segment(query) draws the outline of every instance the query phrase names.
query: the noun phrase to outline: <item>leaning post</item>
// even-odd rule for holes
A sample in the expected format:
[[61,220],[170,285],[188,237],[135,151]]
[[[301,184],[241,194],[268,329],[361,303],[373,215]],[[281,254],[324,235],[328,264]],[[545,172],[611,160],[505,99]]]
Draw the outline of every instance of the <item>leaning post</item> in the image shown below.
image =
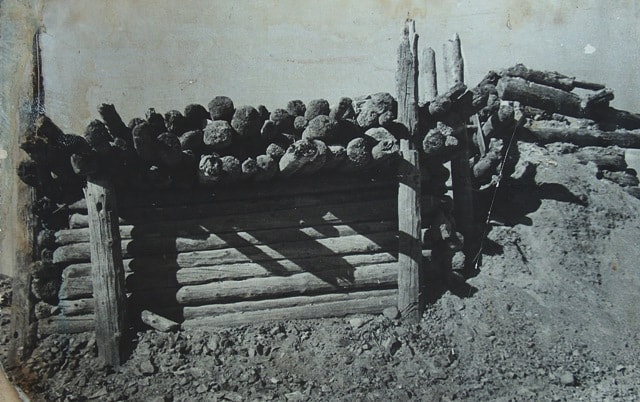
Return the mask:
[[421,180],[418,151],[415,143],[418,127],[418,56],[417,52],[418,36],[415,32],[415,22],[411,20],[406,20],[401,44],[398,51],[398,66],[396,80],[397,87],[398,113],[397,121],[405,126],[408,131],[408,135],[400,140],[400,148],[402,156],[399,167],[398,212],[399,238],[398,273],[398,308],[403,318],[409,321],[418,322],[422,316],[423,304],[422,286],[424,279],[424,272],[422,268],[421,225]]

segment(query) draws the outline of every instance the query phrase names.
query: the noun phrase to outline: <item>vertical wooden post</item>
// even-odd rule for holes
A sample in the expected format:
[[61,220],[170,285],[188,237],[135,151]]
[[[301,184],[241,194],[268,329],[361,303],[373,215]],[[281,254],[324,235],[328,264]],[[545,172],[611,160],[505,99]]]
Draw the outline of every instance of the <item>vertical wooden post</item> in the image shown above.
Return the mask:
[[421,102],[428,102],[438,96],[437,81],[436,62],[434,50],[430,47],[423,48],[422,57],[422,63],[419,76],[422,95]]
[[420,320],[423,307],[422,298],[422,289],[424,272],[422,268],[421,227],[421,181],[418,150],[415,145],[415,137],[418,125],[418,65],[417,50],[418,36],[415,32],[415,21],[407,20],[405,26],[402,40],[398,53],[397,88],[398,110],[398,121],[407,127],[409,136],[400,140],[402,158],[399,169],[398,216],[399,225],[398,288],[398,308],[403,318],[416,322]]
[[112,366],[119,366],[124,358],[124,345],[126,328],[126,298],[124,288],[124,271],[119,230],[115,190],[112,185],[107,179],[89,178],[85,192],[89,221],[93,289],[95,304],[95,314],[96,320],[95,327],[98,352],[105,364]]
[[[458,121],[457,124],[460,128],[459,141],[461,151],[458,156],[451,160],[451,174],[453,191],[454,207],[454,216],[457,227],[463,235],[465,239],[465,250],[470,243],[473,232],[474,217],[473,210],[471,171],[469,163],[469,138],[465,121]],[[464,83],[464,64],[461,51],[460,37],[456,34],[453,40],[449,40],[444,46],[444,57],[445,79],[449,88],[453,87],[456,83]]]
[[35,300],[31,292],[32,277],[31,272],[31,265],[35,261],[36,244],[35,237],[37,232],[36,227],[36,220],[33,210],[36,200],[36,190],[16,178],[14,188],[17,199],[17,214],[16,225],[12,233],[15,242],[14,257],[14,268],[12,286],[12,313],[10,327],[11,344],[8,353],[8,366],[13,368],[17,366],[29,356],[35,346],[36,336],[37,331],[35,322],[34,311]]

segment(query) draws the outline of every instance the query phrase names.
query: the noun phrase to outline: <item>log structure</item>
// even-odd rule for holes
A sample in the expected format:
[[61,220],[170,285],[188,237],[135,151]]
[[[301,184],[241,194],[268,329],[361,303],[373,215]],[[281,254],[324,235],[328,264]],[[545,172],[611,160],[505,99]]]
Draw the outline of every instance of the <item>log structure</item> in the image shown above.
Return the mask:
[[[420,321],[425,299],[425,280],[452,279],[454,270],[470,266],[477,217],[487,214],[474,205],[472,192],[498,188],[503,175],[534,185],[535,165],[516,165],[518,141],[565,142],[559,149],[576,154],[576,163],[594,163],[598,177],[624,187],[627,193],[640,198],[637,173],[626,166],[624,148],[640,148],[640,115],[609,107],[614,92],[604,86],[554,72],[532,70],[521,65],[488,74],[474,87],[466,87],[459,36],[445,44],[443,58],[447,91],[437,94],[435,51],[427,47],[418,66],[418,37],[410,20],[405,25],[399,49],[396,98],[385,91],[355,98],[341,97],[333,107],[326,99],[294,100],[270,113],[264,106],[235,105],[227,96],[216,96],[206,107],[195,104],[161,114],[150,108],[144,118],[135,118],[126,126],[113,105],[99,105],[100,120],[91,121],[83,136],[66,134],[45,116],[41,116],[20,147],[31,157],[18,165],[21,220],[26,232],[18,232],[27,250],[16,261],[22,270],[15,279],[14,297],[23,307],[11,322],[16,336],[10,358],[14,361],[22,360],[33,343],[36,327],[39,336],[64,332],[96,331],[100,355],[112,366],[122,362],[121,340],[130,324],[160,331],[287,319],[339,316],[355,313],[379,313],[386,307],[397,306],[403,319]],[[573,93],[577,87],[587,94]]]

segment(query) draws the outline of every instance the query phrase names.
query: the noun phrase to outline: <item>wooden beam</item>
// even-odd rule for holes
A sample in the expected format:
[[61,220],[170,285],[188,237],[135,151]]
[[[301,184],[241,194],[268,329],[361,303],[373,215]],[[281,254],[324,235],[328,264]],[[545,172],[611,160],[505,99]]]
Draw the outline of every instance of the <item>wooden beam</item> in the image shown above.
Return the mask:
[[429,102],[438,96],[436,62],[434,50],[430,47],[423,48],[422,57],[422,63],[419,76],[419,86],[421,89],[422,97],[421,101],[424,103]]
[[330,270],[325,270],[313,273],[307,272],[284,277],[251,278],[237,281],[225,281],[196,285],[183,286],[177,292],[175,298],[180,305],[199,305],[251,299],[260,299],[287,296],[325,293],[348,290],[388,288],[397,285],[398,267],[396,262],[382,264],[363,266],[355,268],[345,266]]
[[[457,121],[456,124],[459,128],[457,137],[459,142],[460,150],[458,154],[451,162],[451,174],[453,191],[454,207],[453,213],[458,230],[464,235],[466,245],[470,243],[468,240],[472,238],[474,224],[472,182],[472,176],[469,161],[470,157],[469,146],[469,136],[467,130],[465,121]],[[446,81],[450,87],[464,82],[464,64],[461,51],[461,44],[459,36],[456,34],[453,40],[447,41],[444,46],[445,74]]]
[[95,303],[96,317],[95,330],[99,356],[108,366],[119,366],[123,361],[127,328],[124,271],[121,252],[115,189],[107,179],[88,178],[85,195],[88,210],[90,235],[93,288]]
[[36,301],[31,292],[32,275],[30,265],[34,263],[36,252],[36,232],[37,222],[32,210],[36,200],[36,192],[34,188],[27,185],[16,178],[14,182],[15,193],[18,199],[17,210],[17,225],[10,235],[14,237],[16,248],[14,252],[14,269],[12,285],[12,303],[10,328],[11,340],[8,352],[8,366],[12,368],[20,365],[31,353],[35,346],[37,330],[35,323],[34,307]]
[[259,308],[252,311],[249,302],[241,302],[243,307],[237,308],[229,305],[229,312],[216,315],[211,315],[204,317],[195,317],[184,321],[181,328],[208,328],[224,326],[234,326],[252,323],[297,319],[312,319],[324,317],[338,317],[353,314],[370,314],[381,313],[385,308],[393,306],[396,301],[396,295],[392,292],[372,291],[370,292],[360,292],[348,293],[346,298],[338,294],[334,297],[322,296],[307,297],[302,300],[298,297],[294,298],[274,300],[267,309]]
[[398,117],[397,121],[407,127],[410,136],[400,140],[400,145],[402,157],[399,168],[398,214],[399,240],[398,271],[398,295],[397,304],[402,317],[410,321],[417,322],[421,319],[424,299],[422,294],[423,276],[421,244],[421,177],[416,140],[418,124],[418,57],[417,52],[418,36],[415,32],[415,22],[408,19],[405,25],[401,44],[398,51],[398,68],[396,78],[398,106]]

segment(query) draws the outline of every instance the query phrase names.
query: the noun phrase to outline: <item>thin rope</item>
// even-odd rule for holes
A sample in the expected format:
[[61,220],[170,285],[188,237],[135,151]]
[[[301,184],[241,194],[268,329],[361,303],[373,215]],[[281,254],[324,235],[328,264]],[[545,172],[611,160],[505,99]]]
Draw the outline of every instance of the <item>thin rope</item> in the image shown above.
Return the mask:
[[509,140],[509,142],[498,173],[498,178],[492,196],[485,222],[485,227],[480,242],[480,247],[474,259],[474,269],[477,270],[479,265],[479,261],[482,254],[485,239],[488,233],[488,226],[491,218],[491,214],[494,206],[500,184],[503,178],[503,171],[505,167],[507,158],[508,158],[515,136],[517,130],[524,120],[524,116],[522,116],[515,125]]

